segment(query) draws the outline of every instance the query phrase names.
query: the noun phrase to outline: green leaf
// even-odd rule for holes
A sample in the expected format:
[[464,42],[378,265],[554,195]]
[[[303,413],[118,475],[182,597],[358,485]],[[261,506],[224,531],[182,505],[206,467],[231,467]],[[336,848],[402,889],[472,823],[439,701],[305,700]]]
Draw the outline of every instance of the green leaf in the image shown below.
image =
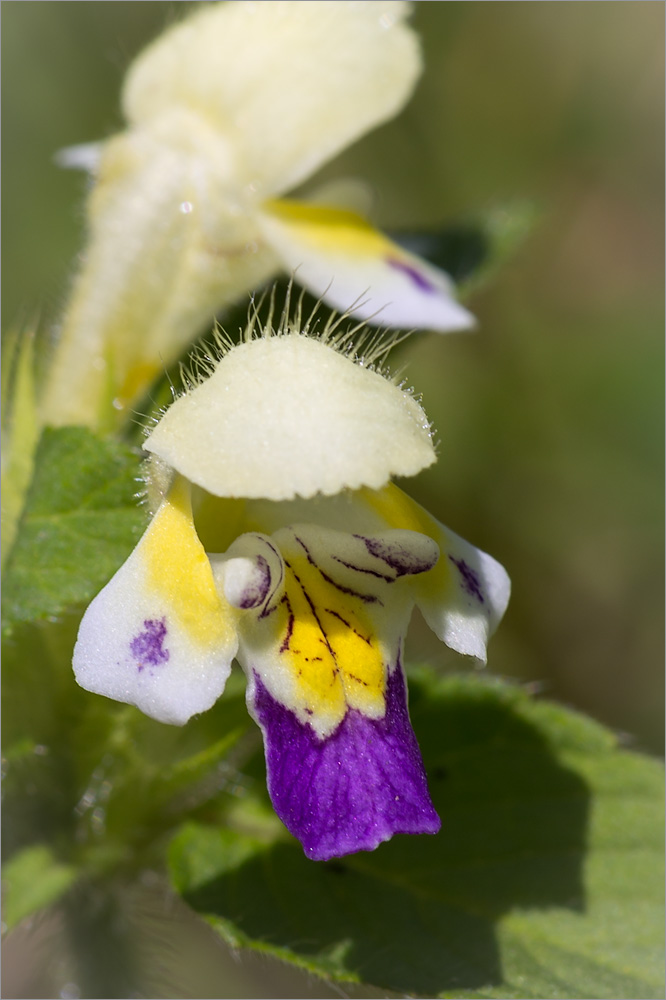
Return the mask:
[[38,446],[33,475],[14,545],[8,558],[3,589],[3,624],[5,628],[20,622],[29,622],[60,615],[69,608],[89,601],[124,561],[138,539],[145,523],[145,516],[136,502],[138,462],[138,453],[113,441],[99,439],[83,428],[45,429]]
[[77,876],[77,870],[72,866],[58,862],[46,845],[32,845],[15,854],[3,867],[3,919],[8,931],[24,918],[57,901],[73,884]]
[[372,853],[362,853],[331,863],[311,863],[289,835],[257,836],[190,822],[170,844],[170,875],[177,890],[231,944],[267,952],[327,978],[368,983],[403,994],[449,997],[629,998],[663,996],[662,800],[663,772],[657,761],[620,749],[612,734],[592,721],[552,704],[532,700],[520,688],[476,678],[434,681],[422,673],[410,684],[412,721],[422,748],[433,799],[444,823],[437,837],[396,837]]
[[463,299],[492,281],[497,273],[519,249],[534,228],[537,218],[537,208],[529,201],[516,201],[489,208],[484,214],[459,223],[430,230],[400,230],[389,234],[404,248],[423,257],[449,274],[458,286],[458,292]]

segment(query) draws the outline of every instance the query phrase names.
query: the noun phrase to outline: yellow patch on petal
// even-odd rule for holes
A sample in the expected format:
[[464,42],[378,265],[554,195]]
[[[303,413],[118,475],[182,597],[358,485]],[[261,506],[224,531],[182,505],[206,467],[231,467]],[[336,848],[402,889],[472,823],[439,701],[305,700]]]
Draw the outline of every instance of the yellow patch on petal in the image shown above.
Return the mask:
[[283,266],[294,271],[297,281],[335,308],[371,322],[402,329],[418,327],[445,331],[471,328],[475,319],[456,301],[452,281],[447,274],[387,238],[356,213],[336,208],[284,200],[265,202],[256,218],[265,240],[282,259]]
[[510,596],[510,580],[502,566],[488,554],[476,548],[445,527],[394,485],[390,484],[379,491],[364,489],[358,492],[360,500],[387,525],[393,528],[418,532],[431,538],[439,547],[440,557],[434,566],[414,579],[414,598],[426,621],[435,634],[451,648],[485,663],[487,642],[505,611]]
[[189,484],[181,477],[177,477],[167,499],[155,516],[141,546],[141,555],[145,562],[147,585],[168,601],[174,615],[193,640],[207,646],[223,645],[231,641],[233,634],[230,611],[224,608],[215,586],[210,564],[193,525]]
[[422,507],[415,502],[405,493],[392,483],[380,490],[361,489],[359,494],[363,502],[370,507],[392,528],[415,531],[433,537],[439,530],[438,522]]
[[388,254],[396,256],[397,247],[360,216],[348,210],[282,199],[268,202],[264,206],[265,211],[291,227],[293,232],[314,249],[339,252],[345,254],[374,257]]
[[[362,500],[392,528],[412,531],[429,536],[442,548],[444,542],[442,527],[437,520],[392,482],[382,489],[375,491],[365,488],[358,492]],[[415,588],[430,591],[441,591],[450,584],[451,572],[447,559],[440,558],[432,569],[420,575],[414,582]]]
[[[327,738],[343,720],[348,709],[354,709],[373,719],[384,718],[387,679],[393,669],[399,668],[403,640],[414,602],[410,580],[434,566],[440,551],[429,537],[409,531],[385,531],[373,536],[351,534],[311,524],[296,524],[259,539],[266,550],[281,558],[279,566],[271,565],[270,593],[261,604],[253,600],[254,570],[245,573],[248,584],[248,612],[238,612],[239,657],[247,672],[260,678],[272,697],[295,714],[301,724],[308,723],[320,738]],[[244,570],[241,566],[236,580],[219,571],[222,586],[229,586],[229,601],[244,593],[236,584]],[[240,539],[232,558],[243,555]],[[236,606],[243,608],[243,600],[236,600]],[[243,545],[250,555],[250,542]]]
[[[334,731],[351,707],[373,718],[381,718],[385,710],[384,697],[387,665],[395,659],[394,653],[379,636],[374,611],[384,612],[384,604],[371,588],[354,590],[347,580],[348,571],[340,564],[322,567],[316,550],[317,540],[307,535],[306,525],[297,530],[286,529],[275,538],[284,566],[284,584],[257,616],[246,635],[252,642],[251,662],[271,688],[273,695],[322,735]],[[267,657],[270,664],[269,671],[262,663]]]
[[283,640],[280,652],[295,675],[306,705],[315,715],[338,716],[341,722],[347,707],[357,708],[371,717],[380,717],[384,714],[385,657],[370,620],[356,607],[360,602],[346,594],[324,578],[318,567],[309,562],[307,556],[292,555],[285,559],[287,577],[283,602],[285,619]]

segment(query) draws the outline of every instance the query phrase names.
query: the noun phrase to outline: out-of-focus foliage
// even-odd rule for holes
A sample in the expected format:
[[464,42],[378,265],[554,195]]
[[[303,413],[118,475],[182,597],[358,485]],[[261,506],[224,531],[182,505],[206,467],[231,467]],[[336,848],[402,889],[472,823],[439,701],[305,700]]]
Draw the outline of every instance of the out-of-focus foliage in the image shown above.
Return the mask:
[[17,925],[21,920],[56,901],[75,883],[77,873],[74,867],[57,861],[48,846],[36,844],[17,851],[5,867],[3,875],[4,887],[4,904],[3,911],[5,924],[9,930]]

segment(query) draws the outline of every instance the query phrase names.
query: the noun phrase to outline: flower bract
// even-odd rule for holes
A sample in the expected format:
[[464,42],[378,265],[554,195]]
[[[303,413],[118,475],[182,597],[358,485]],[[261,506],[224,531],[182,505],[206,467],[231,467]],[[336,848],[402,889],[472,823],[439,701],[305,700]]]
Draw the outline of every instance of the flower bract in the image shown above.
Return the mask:
[[474,324],[471,315],[456,302],[448,275],[392,243],[351,210],[283,197],[345,147],[398,112],[409,97],[422,67],[417,38],[405,21],[410,6],[398,0],[359,2],[274,0],[259,3],[239,2],[204,4],[157,39],[130,66],[121,97],[127,128],[106,141],[65,151],[60,161],[89,169],[94,181],[87,205],[88,244],[59,335],[42,408],[45,423],[100,425],[112,413],[134,405],[163,367],[172,363],[221,308],[282,270],[336,308],[391,327],[459,330]]
[[312,859],[321,860],[375,847],[397,833],[434,833],[440,828],[408,712],[402,647],[412,611],[417,605],[435,634],[453,649],[485,662],[487,640],[505,610],[510,584],[502,566],[439,523],[392,482],[390,477],[412,475],[435,460],[429,423],[418,401],[379,371],[376,357],[359,354],[348,339],[334,332],[317,339],[285,324],[276,334],[270,330],[230,348],[204,382],[193,382],[147,437],[154,516],[131,556],[85,612],[74,654],[75,676],[84,688],[132,704],[159,721],[180,725],[213,705],[223,690],[235,656],[247,675],[247,706],[264,737],[268,786],[275,810]]

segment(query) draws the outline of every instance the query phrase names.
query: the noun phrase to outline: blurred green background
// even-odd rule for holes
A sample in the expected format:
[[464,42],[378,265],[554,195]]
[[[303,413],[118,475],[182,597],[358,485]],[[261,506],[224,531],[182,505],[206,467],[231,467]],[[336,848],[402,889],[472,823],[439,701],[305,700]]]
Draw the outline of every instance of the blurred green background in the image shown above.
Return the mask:
[[[493,283],[470,301],[480,327],[474,335],[415,335],[401,357],[438,433],[440,462],[409,485],[410,492],[453,529],[502,561],[515,586],[509,612],[490,648],[490,670],[541,685],[546,694],[585,711],[626,734],[632,745],[661,754],[663,737],[663,415],[664,4],[602,0],[593,3],[423,2],[415,4],[414,22],[424,44],[425,71],[412,102],[397,120],[368,136],[321,172],[320,178],[359,176],[371,184],[376,196],[374,220],[384,228],[425,228],[464,221],[520,198],[534,201],[540,211],[532,235]],[[53,154],[64,146],[106,137],[121,126],[117,99],[124,70],[135,53],[186,5],[157,2],[7,2],[3,3],[3,329],[36,316],[52,324],[65,300],[75,255],[82,249],[84,176],[54,167]],[[417,623],[410,641],[412,659],[428,657],[444,669],[461,668]],[[273,995],[298,995],[291,983]]]

